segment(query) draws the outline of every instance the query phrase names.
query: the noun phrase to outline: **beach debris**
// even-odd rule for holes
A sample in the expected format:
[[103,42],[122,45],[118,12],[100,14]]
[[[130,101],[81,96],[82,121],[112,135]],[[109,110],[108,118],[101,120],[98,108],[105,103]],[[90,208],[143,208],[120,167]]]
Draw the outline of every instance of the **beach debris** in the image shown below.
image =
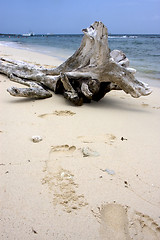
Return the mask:
[[88,147],[83,147],[82,149],[83,157],[87,157],[92,156],[97,157],[101,155],[97,152],[93,150]]
[[38,142],[42,141],[42,137],[37,135],[36,136],[32,136],[32,140],[34,143],[38,143]]
[[100,169],[101,171],[106,172],[110,175],[115,175],[115,171],[113,170],[111,170],[107,168],[105,169]]
[[124,183],[126,188],[128,188],[128,183],[125,179]]
[[60,176],[61,176],[61,178],[69,179],[73,178],[73,175],[70,174],[65,172],[62,172]]
[[89,27],[81,31],[85,34],[78,50],[62,64],[56,68],[46,68],[21,61],[17,61],[3,57],[0,57],[0,72],[8,76],[10,80],[27,86],[27,88],[22,88],[12,87],[6,90],[13,96],[40,99],[52,97],[50,90],[57,94],[61,94],[75,105],[79,106],[86,102],[91,102],[91,100],[98,101],[104,97],[104,95],[112,90],[121,90],[135,98],[148,95],[152,92],[148,85],[136,79],[134,74],[136,70],[129,67],[129,61],[125,54],[121,51],[116,49],[117,50],[110,51],[108,44],[108,30],[102,22],[96,21]]
[[122,141],[127,140],[129,139],[122,137],[121,138]]
[[32,232],[35,234],[38,234],[37,231],[32,228]]

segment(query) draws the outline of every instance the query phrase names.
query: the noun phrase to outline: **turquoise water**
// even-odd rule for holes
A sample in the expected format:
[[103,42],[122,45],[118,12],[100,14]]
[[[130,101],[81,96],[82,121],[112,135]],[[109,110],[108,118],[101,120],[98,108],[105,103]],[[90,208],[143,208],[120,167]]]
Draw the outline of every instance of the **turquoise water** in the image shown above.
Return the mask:
[[[122,50],[130,60],[130,66],[136,68],[139,75],[153,79],[160,79],[160,35],[110,35],[108,39],[109,43],[110,50],[117,49]],[[73,54],[74,52],[80,45],[83,35],[71,35],[40,35],[29,37],[24,37],[16,35],[0,35],[0,44],[5,45],[12,47],[34,51],[40,52],[48,55],[57,57],[62,61],[66,60],[69,56]]]

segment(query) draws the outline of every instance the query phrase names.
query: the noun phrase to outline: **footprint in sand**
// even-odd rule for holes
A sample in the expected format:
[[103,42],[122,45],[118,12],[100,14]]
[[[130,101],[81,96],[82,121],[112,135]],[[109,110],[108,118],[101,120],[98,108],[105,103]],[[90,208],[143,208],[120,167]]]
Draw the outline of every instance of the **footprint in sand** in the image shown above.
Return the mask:
[[73,211],[77,210],[84,206],[89,205],[88,204],[85,199],[83,194],[78,194],[76,190],[78,188],[78,184],[75,183],[74,179],[74,175],[68,170],[67,170],[59,165],[63,164],[60,160],[62,156],[62,160],[63,159],[67,157],[71,157],[76,149],[77,148],[73,145],[70,146],[66,144],[65,145],[61,145],[51,146],[51,151],[50,149],[49,157],[46,161],[45,163],[44,170],[45,175],[43,179],[42,180],[42,184],[47,184],[48,186],[49,192],[52,198],[52,201],[54,205],[59,205],[63,207],[63,210],[69,213]]
[[47,184],[49,188],[49,191],[52,196],[54,206],[55,205],[59,205],[63,207],[63,210],[69,213],[73,211],[77,210],[87,205],[89,205],[88,204],[85,199],[83,194],[81,195],[76,192],[76,190],[78,186],[74,181],[74,175],[69,171],[65,169],[61,168],[58,168],[60,169],[56,171],[54,170],[51,172],[48,171],[42,181],[42,184]]
[[76,114],[76,113],[73,112],[68,110],[63,110],[65,111],[55,111],[54,114],[58,116],[72,116]]
[[108,145],[112,145],[116,140],[116,136],[112,134],[106,134],[106,139],[105,143],[110,144]]
[[160,109],[160,107],[155,107],[154,105],[153,109]]
[[139,212],[135,212],[131,214],[130,234],[132,238],[132,239],[139,240],[159,240],[160,238],[160,227],[152,218],[147,215],[145,215]]
[[78,136],[77,138],[83,143],[93,143],[95,140],[93,136]]
[[59,116],[72,116],[76,114],[77,113],[75,113],[71,111],[67,110],[57,111],[57,110],[51,113],[47,113],[39,115],[38,116],[38,117],[45,118],[45,117],[54,115]]
[[84,143],[90,143],[99,142],[103,142],[107,144],[112,145],[116,140],[116,136],[112,134],[105,134],[103,135],[95,135],[91,136],[93,135],[87,136],[78,136],[78,140],[79,139]]
[[159,240],[160,238],[160,226],[150,217],[141,213],[137,212],[131,212],[131,209],[128,209],[128,208],[118,204],[107,204],[103,206],[100,212],[101,225],[100,226],[100,233],[103,240],[132,240],[130,239],[139,240]]
[[76,147],[74,145],[70,146],[66,144],[67,145],[63,145],[51,146],[50,154],[51,153],[55,153],[56,154],[63,155],[63,157],[65,153],[65,156],[71,155],[76,149]]
[[103,240],[131,240],[130,236],[129,235],[128,220],[126,211],[124,207],[120,205],[116,204],[108,204],[103,206],[100,213],[101,219],[100,234]]
[[74,145],[70,146],[66,144],[65,145],[61,145],[51,146],[51,149],[50,150],[48,159],[46,159],[45,164],[44,170],[43,171],[45,172],[52,171],[52,168],[54,171],[55,165],[55,161],[58,159],[69,157],[72,157],[74,152],[76,149],[76,147]]
[[150,104],[142,103],[143,108],[144,107],[148,107],[149,105]]

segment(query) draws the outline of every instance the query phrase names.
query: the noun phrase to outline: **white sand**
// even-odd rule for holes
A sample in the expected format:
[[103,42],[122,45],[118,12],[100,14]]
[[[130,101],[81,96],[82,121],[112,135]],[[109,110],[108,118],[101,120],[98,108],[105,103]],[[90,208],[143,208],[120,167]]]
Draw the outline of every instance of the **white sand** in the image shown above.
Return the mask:
[[[134,99],[122,91],[114,91],[109,93],[98,103],[94,102],[78,107],[72,105],[60,95],[53,94],[52,98],[37,101],[11,97],[6,90],[9,86],[19,85],[9,81],[6,76],[0,75],[0,172],[1,176],[0,185],[1,200],[0,205],[0,239],[30,240],[67,240],[94,240],[105,239],[114,240],[133,239],[156,240],[160,239],[160,152],[159,148],[160,138],[160,88],[153,86],[153,92],[150,96]],[[9,58],[28,61],[34,63],[54,66],[60,63],[54,58],[37,53],[0,46],[0,55]],[[85,146],[100,154],[97,156],[83,157],[82,150]],[[32,135],[40,135],[44,139],[38,143],[32,143]],[[104,170],[113,170],[115,174],[111,175]],[[122,137],[128,140],[121,141]]]

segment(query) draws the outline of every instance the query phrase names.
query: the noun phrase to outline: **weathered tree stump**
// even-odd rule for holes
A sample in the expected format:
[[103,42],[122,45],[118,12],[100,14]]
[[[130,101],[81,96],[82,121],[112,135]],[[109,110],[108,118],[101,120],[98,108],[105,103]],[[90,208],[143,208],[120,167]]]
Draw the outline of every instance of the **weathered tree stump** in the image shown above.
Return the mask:
[[147,84],[139,81],[135,78],[134,74],[136,70],[132,68],[129,68],[129,60],[122,51],[116,50],[110,51],[108,44],[108,36],[107,29],[102,22],[96,22],[88,28],[82,30],[84,34],[81,44],[78,50],[62,64],[56,68],[47,69],[22,62],[0,57],[0,72],[8,76],[11,80],[27,86],[27,88],[20,88],[12,87],[6,90],[13,96],[34,98],[38,99],[52,97],[50,90],[58,94],[61,94],[76,105],[81,105],[85,102],[90,102],[91,100],[98,101],[108,92],[112,90],[122,90],[133,97],[137,98],[141,96],[149,95],[151,91]]

